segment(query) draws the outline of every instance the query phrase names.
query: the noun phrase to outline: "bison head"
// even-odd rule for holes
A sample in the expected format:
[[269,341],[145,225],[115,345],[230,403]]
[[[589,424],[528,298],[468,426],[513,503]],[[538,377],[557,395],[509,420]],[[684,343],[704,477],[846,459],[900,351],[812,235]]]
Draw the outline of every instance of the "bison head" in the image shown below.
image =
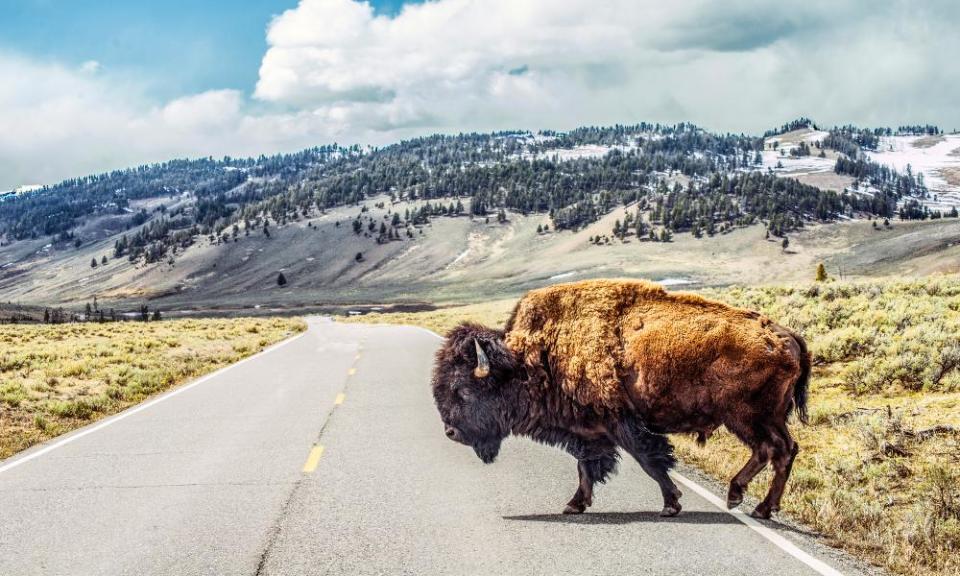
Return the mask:
[[509,433],[510,400],[504,390],[514,378],[517,366],[514,354],[505,346],[503,332],[465,322],[451,331],[441,349],[437,352],[432,384],[434,398],[448,438],[471,447],[485,464],[493,462],[498,454],[502,441]]

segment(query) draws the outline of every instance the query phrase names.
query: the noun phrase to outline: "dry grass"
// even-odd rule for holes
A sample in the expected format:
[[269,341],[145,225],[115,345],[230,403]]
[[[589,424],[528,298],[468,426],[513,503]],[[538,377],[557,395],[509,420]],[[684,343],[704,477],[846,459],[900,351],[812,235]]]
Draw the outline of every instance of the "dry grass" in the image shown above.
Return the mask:
[[915,148],[923,149],[932,147],[946,140],[942,135],[926,135],[914,140],[913,145],[914,149]]
[[[960,574],[960,471],[960,331],[960,277],[933,277],[921,280],[815,284],[797,288],[775,287],[739,288],[711,291],[708,295],[735,305],[758,309],[806,335],[815,363],[810,399],[812,424],[792,426],[802,449],[793,471],[782,512],[825,535],[832,543],[899,574]],[[726,482],[748,458],[748,451],[728,433],[719,430],[705,448],[698,448],[690,437],[674,437],[680,457]],[[462,319],[500,325],[512,308],[513,300],[424,313],[357,318],[362,321],[418,324],[442,333]],[[751,494],[761,498],[769,484],[769,471],[751,485]]]
[[421,312],[389,313],[374,313],[361,316],[338,318],[342,322],[353,323],[407,325],[413,325],[423,327],[442,335],[461,322],[468,321],[494,326],[503,326],[516,303],[515,299],[506,299],[484,303],[453,307]]
[[177,320],[148,323],[67,324],[57,325],[0,325],[0,460],[43,441],[124,409],[152,395],[256,353],[265,347],[305,328],[302,320],[273,318],[251,319]]
[[[960,168],[954,167],[944,167],[939,170],[940,175],[944,178],[947,183],[952,186],[960,186]],[[960,152],[960,148],[950,154],[953,155],[958,152]],[[960,154],[955,154],[959,156]]]

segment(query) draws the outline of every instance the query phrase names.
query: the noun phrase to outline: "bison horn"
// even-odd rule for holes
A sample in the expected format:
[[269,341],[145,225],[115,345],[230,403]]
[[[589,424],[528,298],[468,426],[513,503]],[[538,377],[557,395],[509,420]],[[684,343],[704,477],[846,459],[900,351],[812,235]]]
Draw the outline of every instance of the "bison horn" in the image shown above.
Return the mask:
[[474,341],[476,349],[477,361],[477,366],[474,371],[474,375],[478,378],[484,378],[488,376],[490,372],[490,367],[488,359],[478,340],[475,337]]

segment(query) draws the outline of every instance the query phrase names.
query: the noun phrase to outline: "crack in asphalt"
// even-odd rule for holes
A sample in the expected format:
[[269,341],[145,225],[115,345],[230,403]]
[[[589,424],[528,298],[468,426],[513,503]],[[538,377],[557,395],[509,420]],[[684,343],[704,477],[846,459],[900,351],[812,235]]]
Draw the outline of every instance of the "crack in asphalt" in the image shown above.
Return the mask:
[[[273,523],[268,533],[264,547],[260,554],[254,576],[262,576],[271,551],[280,535],[282,523],[289,511],[294,498],[297,492],[309,475],[304,473],[293,485]],[[313,446],[318,446],[337,409],[338,405],[334,403],[324,417]],[[354,373],[352,371],[359,357],[354,362],[344,384],[342,392],[346,393],[350,378]],[[364,348],[365,341],[361,340],[357,348],[358,352]]]

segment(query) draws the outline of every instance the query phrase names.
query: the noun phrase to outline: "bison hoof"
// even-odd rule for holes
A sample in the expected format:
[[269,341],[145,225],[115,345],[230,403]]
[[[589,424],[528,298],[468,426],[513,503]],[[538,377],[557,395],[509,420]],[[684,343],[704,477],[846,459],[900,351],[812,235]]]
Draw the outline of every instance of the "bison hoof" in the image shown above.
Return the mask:
[[772,510],[761,505],[758,505],[749,515],[754,518],[768,520],[770,519],[772,514]]
[[660,513],[660,517],[671,517],[675,516],[679,514],[682,508],[678,502],[677,504],[669,505],[664,506],[664,507]]
[[741,496],[736,497],[732,496],[728,496],[727,502],[726,504],[728,509],[733,509],[740,505],[743,501],[743,497]]
[[586,506],[582,504],[575,504],[571,503],[566,505],[565,509],[563,510],[563,514],[581,514],[586,510]]

